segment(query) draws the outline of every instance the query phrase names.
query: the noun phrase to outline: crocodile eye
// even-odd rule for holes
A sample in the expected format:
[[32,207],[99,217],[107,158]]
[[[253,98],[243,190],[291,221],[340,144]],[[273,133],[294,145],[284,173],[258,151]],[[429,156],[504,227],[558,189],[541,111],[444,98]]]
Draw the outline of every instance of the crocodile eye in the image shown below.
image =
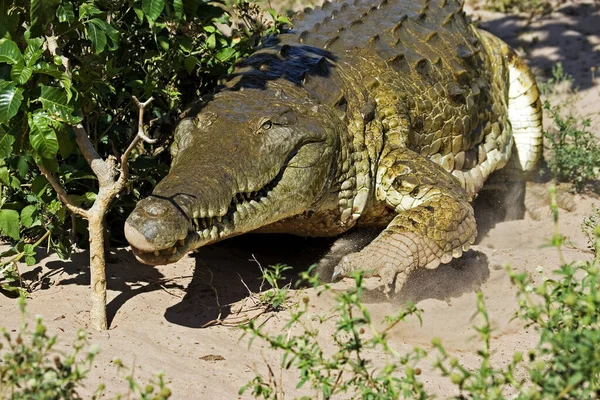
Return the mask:
[[270,120],[265,120],[261,125],[261,129],[263,130],[267,130],[271,128],[273,124],[272,123]]

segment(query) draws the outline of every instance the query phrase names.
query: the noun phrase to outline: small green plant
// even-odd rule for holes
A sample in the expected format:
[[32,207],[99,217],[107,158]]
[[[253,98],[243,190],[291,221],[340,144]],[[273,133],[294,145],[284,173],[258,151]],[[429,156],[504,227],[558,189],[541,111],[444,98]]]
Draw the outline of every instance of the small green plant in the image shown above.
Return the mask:
[[583,234],[587,238],[588,242],[588,247],[592,252],[596,253],[596,247],[595,245],[596,237],[600,235],[600,209],[593,203],[591,214],[584,218],[581,227]]
[[566,86],[570,89],[573,84],[573,77],[564,70],[563,64],[559,62],[552,66],[551,75],[553,75],[544,82],[539,82],[538,85],[543,96],[547,96],[552,95],[557,95],[560,89]]
[[[22,295],[18,302],[23,321],[15,336],[5,328],[0,328],[0,351],[2,351],[0,359],[0,399],[23,400],[74,400],[82,398],[78,392],[83,386],[86,377],[93,365],[94,360],[99,350],[98,345],[90,345],[85,332],[80,330],[71,346],[72,350],[68,353],[54,349],[58,340],[57,336],[49,336],[41,317],[37,316],[33,330],[25,320],[26,310],[26,300]],[[142,400],[167,400],[172,393],[165,383],[162,374],[158,374],[157,380],[141,387],[130,374],[125,377],[129,385],[128,399],[132,396]],[[106,385],[101,384],[93,395],[93,399],[101,398]],[[113,361],[120,372],[125,369],[119,359]],[[117,395],[118,400],[123,395]]]
[[551,105],[547,100],[543,106],[551,115],[555,124],[555,130],[545,132],[545,137],[550,145],[551,156],[548,161],[551,172],[558,181],[573,183],[575,191],[582,191],[589,182],[597,178],[600,172],[600,145],[593,133],[589,130],[591,123],[590,119],[585,119],[580,122],[572,114],[563,119],[560,107]]
[[[138,399],[143,400],[166,400],[170,398],[172,394],[171,390],[167,386],[165,382],[163,373],[157,373],[157,381],[153,381],[143,386],[138,383],[131,374],[126,374],[125,377],[129,387],[129,391],[126,396],[119,394],[116,396],[116,400],[119,400],[124,397],[128,399],[133,396]],[[116,358],[111,361],[117,368],[120,373],[124,374],[127,369],[119,358]],[[105,384],[101,384],[96,393],[94,399],[102,398],[101,397],[105,388]]]
[[[251,342],[256,338],[264,339],[273,348],[283,351],[280,368],[285,369],[296,368],[300,373],[297,389],[308,385],[315,395],[309,398],[319,398],[328,399],[336,395],[348,398],[381,399],[396,399],[400,397],[415,399],[426,399],[422,384],[417,378],[421,370],[414,365],[426,354],[420,348],[406,355],[399,354],[387,341],[389,331],[400,322],[410,315],[419,316],[419,310],[413,305],[409,305],[394,316],[387,318],[383,329],[377,328],[362,300],[363,289],[363,275],[355,275],[355,288],[340,293],[335,296],[336,304],[332,312],[337,318],[335,331],[332,337],[323,338],[319,334],[319,324],[332,317],[327,315],[313,315],[309,310],[310,297],[304,296],[301,303],[296,310],[292,311],[290,320],[286,326],[287,331],[274,337],[265,331],[263,326],[254,320],[243,326],[245,333],[252,336]],[[240,395],[249,390],[254,397],[268,399],[283,398],[281,382],[278,382],[271,366],[267,377],[259,374],[240,390]],[[321,293],[330,290],[328,285],[318,287],[319,281],[309,272],[302,274],[301,283],[308,283]],[[369,355],[373,351],[378,351],[384,353],[380,358],[388,361],[384,365],[375,365]],[[327,354],[320,343],[331,340],[335,341],[336,349],[335,354]],[[299,329],[300,334],[291,334]],[[316,319],[317,325],[312,324]]]
[[489,10],[503,13],[514,12],[526,12],[539,14],[540,13],[545,13],[551,11],[553,7],[551,0],[485,0],[485,8]]
[[[267,312],[274,311],[272,312],[280,311],[285,305],[289,298],[289,290],[291,286],[291,282],[289,282],[283,286],[279,286],[281,281],[285,280],[282,273],[293,268],[283,264],[278,264],[264,268],[259,264],[262,274],[262,281],[259,290],[259,304],[265,308]],[[271,287],[267,290],[263,292],[263,287],[266,282]]]

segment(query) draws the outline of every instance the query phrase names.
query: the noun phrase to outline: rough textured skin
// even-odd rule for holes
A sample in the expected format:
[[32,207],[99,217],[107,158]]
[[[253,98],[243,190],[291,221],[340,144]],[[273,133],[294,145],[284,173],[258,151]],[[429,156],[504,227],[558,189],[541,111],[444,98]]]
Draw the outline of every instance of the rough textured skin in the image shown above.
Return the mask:
[[152,264],[174,262],[192,249],[248,231],[283,232],[313,236],[340,235],[355,226],[384,228],[382,232],[361,250],[338,259],[333,276],[345,276],[358,269],[381,277],[398,291],[411,271],[420,267],[433,268],[461,255],[477,237],[471,202],[490,174],[508,164],[517,175],[533,169],[542,155],[541,110],[536,83],[522,60],[499,39],[470,25],[456,0],[358,0],[329,3],[296,17],[294,30],[270,39],[259,52],[241,62],[216,95],[206,101],[195,116],[182,120],[176,131],[171,171],[149,198],[141,201],[126,223],[126,235],[140,261]]

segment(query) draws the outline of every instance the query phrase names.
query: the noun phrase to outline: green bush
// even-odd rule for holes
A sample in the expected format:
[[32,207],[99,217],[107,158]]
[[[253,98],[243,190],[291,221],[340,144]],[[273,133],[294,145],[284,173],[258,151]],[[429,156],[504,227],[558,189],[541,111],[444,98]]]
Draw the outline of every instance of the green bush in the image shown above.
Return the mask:
[[274,33],[286,20],[273,13],[266,15],[255,6],[242,1],[227,9],[220,3],[189,0],[129,0],[125,1],[83,0],[13,0],[0,2],[0,236],[17,244],[5,257],[26,252],[26,262],[34,264],[35,258],[30,245],[48,233],[48,247],[64,258],[68,257],[75,239],[85,245],[85,224],[78,218],[71,219],[68,211],[37,167],[44,166],[65,189],[76,205],[88,208],[96,198],[99,183],[75,143],[72,125],[81,123],[98,154],[117,170],[117,158],[121,156],[137,131],[138,110],[132,100],[134,96],[144,100],[152,96],[154,100],[147,112],[151,117],[148,134],[160,140],[154,145],[135,148],[129,161],[130,181],[128,190],[121,194],[109,217],[110,228],[122,238],[122,224],[135,203],[147,194],[167,171],[169,162],[168,148],[175,123],[186,106],[214,87],[218,79],[231,70],[236,59],[249,54],[265,34]]
[[557,106],[551,106],[547,100],[543,106],[551,115],[555,124],[555,129],[544,133],[549,144],[551,155],[548,162],[551,172],[558,181],[572,183],[576,191],[582,191],[588,183],[598,178],[600,171],[600,144],[598,140],[590,130],[591,121],[587,118],[579,122],[577,118],[572,115],[568,115],[565,120],[561,114],[561,108]]

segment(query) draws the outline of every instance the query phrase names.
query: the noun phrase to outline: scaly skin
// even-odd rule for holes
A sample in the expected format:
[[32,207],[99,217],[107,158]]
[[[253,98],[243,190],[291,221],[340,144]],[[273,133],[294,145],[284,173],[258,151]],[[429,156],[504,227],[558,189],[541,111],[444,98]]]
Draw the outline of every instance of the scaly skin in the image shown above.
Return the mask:
[[231,77],[193,118],[186,118],[178,125],[172,150],[173,160],[169,175],[155,187],[153,196],[140,202],[127,221],[125,233],[139,260],[153,265],[174,262],[192,249],[250,231],[291,233],[310,236],[331,236],[341,234],[354,226],[381,227],[384,231],[362,250],[342,257],[333,274],[339,278],[357,270],[382,277],[389,288],[399,290],[410,272],[419,267],[434,268],[462,254],[476,238],[476,227],[470,203],[491,173],[505,166],[513,155],[517,159],[509,164],[517,175],[534,169],[541,156],[541,113],[538,90],[525,64],[500,39],[470,26],[459,3],[454,0],[361,0],[323,4],[323,8],[298,16],[294,30],[270,39],[259,52],[239,63]]

